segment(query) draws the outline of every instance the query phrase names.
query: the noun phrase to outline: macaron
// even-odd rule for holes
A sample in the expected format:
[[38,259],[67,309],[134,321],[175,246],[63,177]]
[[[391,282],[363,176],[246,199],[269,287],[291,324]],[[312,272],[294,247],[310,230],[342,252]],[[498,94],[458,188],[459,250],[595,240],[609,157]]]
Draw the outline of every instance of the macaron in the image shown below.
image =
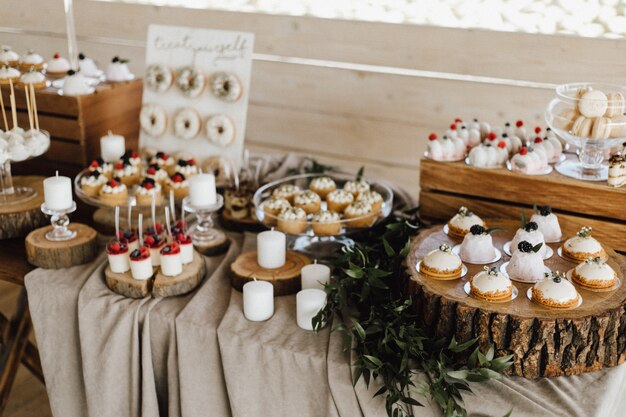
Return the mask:
[[577,109],[573,108],[565,108],[558,114],[557,119],[559,126],[564,130],[568,130],[572,129],[573,124],[579,115]]
[[581,137],[588,137],[590,136],[593,124],[593,120],[584,116],[579,116],[575,121],[572,127],[571,132],[575,135]]
[[604,116],[611,118],[619,115],[623,115],[624,111],[625,103],[624,95],[620,92],[607,92],[608,106]]
[[621,116],[616,116],[611,119],[611,126],[610,137],[615,138],[626,138],[626,115],[619,115]]
[[599,117],[593,120],[593,126],[591,136],[594,139],[605,139],[609,138],[611,129],[611,120],[606,117]]
[[604,115],[608,107],[608,102],[606,94],[601,91],[597,90],[592,90],[586,92],[580,99],[578,106],[580,113],[584,116],[591,118],[600,117]]
[[579,87],[576,93],[576,98],[580,99],[581,98],[585,95],[584,94],[592,90],[592,88],[590,87]]

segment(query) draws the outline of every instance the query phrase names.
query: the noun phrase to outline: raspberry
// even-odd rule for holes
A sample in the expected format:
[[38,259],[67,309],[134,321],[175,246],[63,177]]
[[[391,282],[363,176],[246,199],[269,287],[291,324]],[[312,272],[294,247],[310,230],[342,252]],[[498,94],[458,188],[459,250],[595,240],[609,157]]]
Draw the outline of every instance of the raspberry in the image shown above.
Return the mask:
[[151,175],[155,175],[156,173],[156,169],[154,167],[150,167],[147,171],[147,173]]
[[526,241],[523,241],[518,244],[518,250],[519,250],[524,253],[531,253],[533,248],[532,244]]
[[522,147],[519,152],[521,154],[519,155],[524,155],[528,154],[528,148],[526,147]]
[[124,168],[123,164],[121,162],[117,162],[115,166],[115,169],[120,170]]
[[155,242],[155,238],[152,236],[147,236],[145,239],[145,243],[149,245],[153,245]]
[[134,158],[139,158],[139,154],[136,152],[132,152],[131,154],[131,158],[136,159]]
[[524,230],[528,232],[530,232],[538,230],[538,224],[535,222],[529,222],[524,226]]
[[544,140],[540,137],[538,136],[534,139],[534,143],[542,143],[543,141]]
[[429,141],[433,141],[437,139],[437,134],[435,133],[431,133],[428,137]]
[[462,123],[462,119],[458,118],[455,118],[454,122],[457,123]]
[[121,184],[115,179],[111,179],[108,183],[109,186],[114,188],[115,187],[119,186]]
[[153,188],[154,188],[154,186],[151,182],[147,182],[144,184],[144,188],[149,190]]
[[184,181],[184,176],[183,178],[182,174],[177,173],[172,177],[172,181],[176,183],[179,183]]
[[487,139],[491,140],[495,140],[497,136],[495,132],[489,132],[487,135]]
[[516,123],[516,127],[518,127],[518,128],[523,126],[523,121],[519,120]]
[[195,159],[191,159],[187,161],[188,165],[190,165],[195,166],[196,164],[196,163]]
[[505,149],[506,147],[506,143],[504,141],[500,141],[497,146],[502,149]]
[[54,59],[58,59],[60,58],[60,54],[59,53],[55,53],[53,56]]
[[451,124],[450,127],[451,130],[456,130],[457,128],[458,127],[454,124]]
[[540,126],[536,126],[534,130],[535,133],[538,134],[541,132],[542,128]]
[[473,235],[480,235],[485,233],[485,231],[484,227],[478,224],[476,224],[472,226],[471,225],[470,232]]
[[100,165],[97,160],[93,160],[95,161],[92,161],[90,165],[92,168],[96,168],[100,167]]

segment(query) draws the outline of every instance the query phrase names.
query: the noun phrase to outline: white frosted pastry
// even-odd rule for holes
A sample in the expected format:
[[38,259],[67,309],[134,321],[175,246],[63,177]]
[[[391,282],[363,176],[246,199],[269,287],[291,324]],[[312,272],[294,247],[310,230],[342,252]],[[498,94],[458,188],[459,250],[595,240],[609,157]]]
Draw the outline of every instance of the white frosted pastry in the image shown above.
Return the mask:
[[512,171],[518,172],[529,175],[539,174],[545,171],[548,166],[548,161],[546,153],[541,149],[536,150],[531,147],[522,147],[519,152],[512,157],[511,161]]
[[33,85],[33,88],[37,89],[40,88],[44,88],[46,85],[46,79],[44,75],[40,72],[36,71],[29,71],[23,73],[20,77],[20,84],[25,85]]
[[85,77],[89,77],[96,78],[100,76],[102,72],[98,67],[94,60],[92,58],[86,57],[83,53],[79,53],[79,70]]
[[78,96],[90,94],[92,92],[92,88],[88,85],[86,80],[81,73],[75,73],[74,71],[70,70],[67,75],[64,79],[63,86],[63,94],[69,96]]
[[112,60],[106,68],[105,72],[106,80],[112,82],[118,82],[127,81],[133,79],[134,75],[131,73],[127,64],[127,60],[121,59],[116,56]]
[[420,265],[420,272],[436,277],[445,278],[460,275],[462,270],[462,263],[460,258],[452,252],[450,246],[443,244],[438,248],[428,253],[423,259]]
[[5,67],[0,67],[0,85],[8,85],[11,80],[14,84],[18,82],[21,74],[20,71],[12,67],[3,66]]
[[484,270],[473,276],[470,281],[470,289],[472,294],[477,297],[480,298],[493,301],[501,301],[511,297],[513,287],[509,278],[505,275],[501,273],[495,268],[490,268],[485,265]]
[[523,142],[519,137],[514,135],[510,135],[506,133],[503,133],[498,140],[504,142],[508,151],[510,155],[517,154],[523,146]]
[[15,128],[4,134],[8,144],[7,151],[11,160],[17,162],[23,161],[29,158],[31,155],[32,150],[26,146],[26,142],[24,138],[24,133],[23,129],[19,128]]
[[572,280],[577,283],[583,286],[596,289],[602,289],[609,288],[615,285],[617,278],[615,270],[599,258],[589,258],[575,268],[572,274]]
[[538,136],[534,139],[533,148],[536,150],[541,150],[545,152],[549,164],[559,162],[563,151],[561,143],[555,138],[551,139],[547,136],[542,139],[542,138]]
[[13,66],[17,65],[19,61],[19,55],[11,49],[11,47],[3,45],[0,54],[0,65]]
[[46,74],[54,76],[62,76],[66,74],[70,69],[70,65],[69,61],[65,58],[56,53],[54,55],[52,60],[48,61],[46,69]]
[[534,213],[529,221],[535,222],[542,233],[546,242],[551,243],[560,241],[562,237],[562,234],[559,222],[557,217],[549,206],[543,206],[538,209],[538,212]]
[[39,70],[43,69],[44,65],[44,60],[42,56],[36,53],[32,50],[28,50],[26,54],[23,55],[20,59],[20,68],[24,71],[29,71],[32,67],[32,69]]
[[456,134],[464,143],[467,149],[478,145],[481,141],[481,136],[479,124],[475,123],[466,124],[462,120],[457,118],[453,126],[455,126]]
[[518,245],[523,241],[527,241],[534,247],[540,243],[542,244],[538,252],[540,256],[545,257],[547,246],[542,232],[538,228],[537,223],[531,221],[526,223],[525,227],[517,229],[515,236],[511,242],[510,249],[512,255],[519,250]]
[[182,272],[182,261],[181,252],[180,248],[176,242],[171,244],[167,245],[160,250],[160,265],[161,273],[166,276],[171,277],[179,276]]
[[604,258],[606,253],[599,242],[591,235],[592,231],[592,227],[583,227],[577,234],[577,235],[565,241],[562,248],[563,254],[571,258],[579,260],[584,260],[597,257]]
[[498,146],[494,146],[489,142],[482,144],[471,149],[468,158],[470,165],[481,168],[491,168],[502,167],[508,159],[509,155],[504,141],[499,141]]
[[470,232],[465,235],[460,247],[459,255],[463,261],[475,264],[488,262],[493,260],[496,254],[491,235],[487,233],[483,226],[478,225],[474,225],[470,228]]
[[519,138],[523,141],[525,141],[529,140],[530,136],[530,135],[527,129],[525,128],[524,123],[522,120],[517,120],[519,121],[516,121],[514,129],[512,131],[513,135]]
[[35,129],[31,129],[24,134],[24,138],[26,143],[26,147],[30,150],[32,156],[37,156],[41,155],[46,152],[50,145],[50,137],[41,131]]
[[571,282],[558,273],[546,273],[543,279],[535,284],[532,289],[533,301],[549,307],[560,308],[571,308],[577,306],[579,299],[579,295]]
[[523,241],[517,246],[519,250],[514,253],[513,254],[506,268],[506,270],[510,277],[517,280],[530,283],[540,281],[543,277],[545,272],[545,268],[542,256],[537,252],[532,251],[533,247],[529,242]]
[[438,161],[458,161],[464,158],[466,154],[466,145],[458,136],[452,137],[445,135],[439,138],[434,133],[429,136],[428,148],[429,158]]
[[486,228],[486,223],[478,216],[470,211],[465,207],[460,207],[458,213],[454,216],[451,219],[448,223],[448,227],[450,232],[458,236],[464,236],[469,232],[471,227],[476,224]]
[[132,252],[130,256],[130,268],[133,279],[138,280],[146,280],[152,277],[153,273],[153,267],[149,250],[145,246]]

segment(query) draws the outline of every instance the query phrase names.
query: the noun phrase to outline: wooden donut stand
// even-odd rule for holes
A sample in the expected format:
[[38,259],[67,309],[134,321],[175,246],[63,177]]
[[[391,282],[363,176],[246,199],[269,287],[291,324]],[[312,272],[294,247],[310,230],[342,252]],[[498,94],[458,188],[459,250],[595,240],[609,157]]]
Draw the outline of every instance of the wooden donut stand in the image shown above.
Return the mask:
[[25,242],[27,259],[30,264],[47,269],[57,269],[66,268],[87,263],[91,261],[96,257],[98,252],[97,237],[97,232],[90,227],[80,223],[71,223],[68,228],[77,233],[76,237],[70,240],[62,241],[50,241],[44,236],[53,229],[51,225],[34,230],[26,237]]
[[[581,374],[620,364],[626,360],[626,314],[624,308],[626,301],[626,262],[625,258],[604,246],[609,256],[608,264],[616,271],[622,282],[620,287],[610,292],[594,292],[576,287],[583,299],[582,305],[574,309],[561,310],[544,307],[530,301],[525,293],[532,285],[512,281],[519,291],[517,298],[506,303],[492,303],[469,296],[464,292],[463,285],[474,275],[482,270],[483,265],[466,264],[469,271],[463,279],[448,281],[433,279],[416,271],[415,266],[427,253],[445,243],[454,246],[462,240],[446,236],[439,225],[422,231],[414,238],[406,263],[408,278],[408,291],[413,297],[417,315],[424,327],[438,337],[455,337],[458,343],[477,337],[484,353],[492,343],[498,355],[514,354],[511,374],[531,378]],[[499,266],[511,258],[502,251],[503,243],[511,240],[520,223],[513,221],[489,221],[491,227],[501,227],[506,230],[493,235],[495,246],[503,252],[501,260],[488,266]],[[561,243],[549,244],[555,255],[543,262],[552,270],[565,272],[575,267],[578,263],[563,259],[556,252]],[[578,231],[561,223],[565,236],[570,237]]]
[[311,263],[311,259],[305,255],[294,251],[287,251],[285,264],[281,268],[273,269],[265,269],[259,266],[257,262],[257,251],[251,251],[241,254],[231,265],[231,285],[239,291],[243,291],[243,285],[255,278],[260,281],[266,281],[272,283],[274,287],[274,296],[290,295],[298,292],[301,288],[300,272],[302,267]]
[[48,223],[45,215],[41,212],[40,208],[43,201],[43,181],[44,177],[34,176],[13,176],[13,185],[16,187],[29,187],[37,190],[37,195],[33,198],[23,202],[15,204],[3,204],[0,196],[0,240],[26,236],[31,231]]

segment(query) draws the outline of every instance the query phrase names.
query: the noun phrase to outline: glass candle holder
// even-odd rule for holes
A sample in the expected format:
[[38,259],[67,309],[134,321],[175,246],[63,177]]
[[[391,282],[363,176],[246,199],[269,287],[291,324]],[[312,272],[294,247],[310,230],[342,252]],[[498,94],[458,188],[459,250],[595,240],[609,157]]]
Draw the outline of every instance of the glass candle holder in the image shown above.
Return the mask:
[[51,216],[51,223],[54,228],[45,235],[46,239],[53,241],[64,241],[73,239],[77,235],[76,231],[69,230],[70,219],[68,215],[76,210],[76,203],[72,201],[72,206],[64,210],[53,210],[46,207],[45,202],[41,207],[41,211],[45,214]]
[[193,213],[196,217],[196,222],[189,229],[189,233],[195,245],[204,246],[209,245],[215,241],[221,234],[213,227],[214,225],[212,217],[213,214],[223,207],[223,197],[219,193],[216,197],[216,203],[208,206],[198,206],[192,205],[189,197],[186,197],[183,201],[184,210],[188,212]]

